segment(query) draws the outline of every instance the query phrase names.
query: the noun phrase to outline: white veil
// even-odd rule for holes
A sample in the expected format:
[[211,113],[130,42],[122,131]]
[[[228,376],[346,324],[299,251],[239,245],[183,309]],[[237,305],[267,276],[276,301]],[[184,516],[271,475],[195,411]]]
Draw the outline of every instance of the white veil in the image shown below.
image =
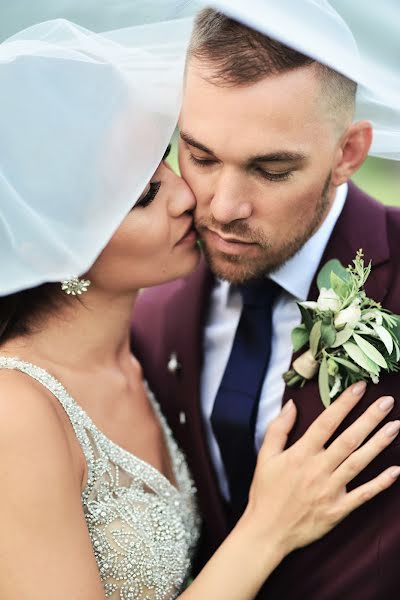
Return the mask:
[[361,0],[285,0],[211,0],[209,4],[232,18],[249,26],[291,47],[349,77],[359,84],[356,105],[356,119],[368,119],[373,124],[374,134],[370,155],[391,159],[400,160],[400,68],[399,64],[400,48],[400,21],[398,0],[383,0],[377,4]]
[[163,23],[155,44],[153,33],[142,27],[101,35],[95,34],[68,21],[59,19],[32,26],[5,41],[0,49],[0,296],[51,281],[57,281],[83,273],[89,268],[140,195],[159,164],[175,128],[180,105],[180,96],[186,44],[189,37],[191,22]]
[[[184,0],[126,0],[121,2],[123,18],[110,19],[114,30],[98,34],[63,19],[52,20],[29,27],[0,44],[0,295],[5,295],[49,281],[58,281],[87,271],[142,192],[158,164],[175,128],[179,109],[185,52],[192,25],[191,19],[181,17],[195,12],[201,3]],[[373,121],[375,134],[372,154],[400,160],[400,77],[395,46],[399,44],[399,19],[390,15],[391,0],[383,0],[378,7],[387,17],[378,22],[374,7],[359,0],[282,0],[218,0],[209,3],[236,19],[272,36],[355,79],[360,85],[357,101],[358,116]],[[92,14],[103,14],[101,0],[95,3]],[[376,24],[382,44],[369,32]],[[54,3],[48,2],[49,11],[45,17],[53,17]],[[97,32],[109,20],[97,19]],[[74,6],[83,8],[81,0],[70,0]],[[142,7],[144,19],[134,18]],[[43,15],[36,14],[33,21],[43,20]],[[16,0],[9,7],[28,1]],[[82,19],[88,26],[91,19]]]

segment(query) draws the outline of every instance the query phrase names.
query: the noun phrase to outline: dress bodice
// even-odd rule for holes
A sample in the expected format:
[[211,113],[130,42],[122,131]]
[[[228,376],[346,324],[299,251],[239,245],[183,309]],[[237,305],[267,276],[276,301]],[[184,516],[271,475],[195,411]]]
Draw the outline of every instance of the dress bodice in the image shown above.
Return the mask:
[[181,592],[190,573],[191,559],[199,535],[200,521],[196,501],[196,492],[183,455],[179,449],[153,395],[146,385],[148,396],[163,429],[176,483],[176,487],[158,470],[110,440],[97,428],[89,416],[68,393],[61,383],[43,369],[15,358],[0,357],[0,368],[16,369],[32,377],[48,389],[62,405],[70,420],[87,462],[88,479],[82,494],[82,504],[94,553],[107,598],[114,600],[171,600]]

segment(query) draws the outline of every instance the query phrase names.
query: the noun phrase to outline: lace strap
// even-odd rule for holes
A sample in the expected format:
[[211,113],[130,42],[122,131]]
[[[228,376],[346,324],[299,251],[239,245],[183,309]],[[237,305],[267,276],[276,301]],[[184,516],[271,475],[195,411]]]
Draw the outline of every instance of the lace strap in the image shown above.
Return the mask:
[[8,357],[0,356],[0,369],[4,369],[17,370],[24,373],[37,381],[52,393],[62,406],[68,417],[88,462],[93,458],[93,454],[87,432],[93,425],[89,417],[74,400],[69,394],[62,384],[45,370],[37,366],[13,357]]

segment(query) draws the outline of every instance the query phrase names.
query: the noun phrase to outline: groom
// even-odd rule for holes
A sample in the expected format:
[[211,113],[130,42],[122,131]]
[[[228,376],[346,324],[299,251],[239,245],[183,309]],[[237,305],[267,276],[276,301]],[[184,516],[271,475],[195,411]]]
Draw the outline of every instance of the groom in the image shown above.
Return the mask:
[[[133,323],[133,352],[137,354],[189,461],[198,486],[205,527],[201,559],[205,561],[226,536],[244,508],[256,458],[268,423],[290,397],[297,404],[298,418],[288,444],[295,442],[323,409],[315,380],[300,389],[286,389],[282,376],[293,361],[290,332],[301,320],[296,302],[317,298],[316,275],[324,262],[335,257],[347,266],[362,247],[366,261],[372,260],[373,268],[366,287],[367,294],[391,310],[400,314],[400,211],[380,205],[347,181],[367,157],[372,134],[369,122],[353,122],[356,84],[330,69],[207,8],[198,17],[190,47],[180,128],[180,168],[197,197],[196,222],[205,257],[197,271],[186,279],[146,291],[138,300]],[[398,597],[400,542],[400,490],[396,485],[352,515],[321,540],[288,556],[267,582],[258,597],[267,600],[381,600]],[[384,375],[378,385],[370,386],[365,397],[343,427],[348,426],[376,397],[400,391],[400,375]],[[354,483],[354,487],[391,465],[400,464],[400,442],[396,442],[370,465]],[[399,419],[400,411],[396,406],[389,419]],[[252,329],[251,344],[245,333]]]

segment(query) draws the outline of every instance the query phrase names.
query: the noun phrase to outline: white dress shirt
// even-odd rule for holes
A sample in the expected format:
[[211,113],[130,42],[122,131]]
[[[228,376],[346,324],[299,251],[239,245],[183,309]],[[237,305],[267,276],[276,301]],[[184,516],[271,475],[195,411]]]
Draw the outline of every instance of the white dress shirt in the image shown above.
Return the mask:
[[[270,360],[262,388],[258,412],[255,435],[256,449],[260,449],[268,423],[280,412],[285,386],[282,375],[289,368],[292,355],[291,331],[301,322],[300,312],[296,302],[306,300],[312,282],[325,249],[345,202],[347,194],[347,183],[337,188],[336,197],[328,214],[321,226],[296,255],[270,276],[282,289],[272,313],[272,343]],[[227,500],[229,496],[227,480],[218,444],[213,433],[210,421],[216,395],[228,361],[242,310],[242,301],[240,292],[231,290],[228,282],[220,280],[216,282],[212,292],[209,312],[207,317],[203,340],[204,364],[201,376],[201,403],[207,438],[212,458],[218,477],[222,494]]]

